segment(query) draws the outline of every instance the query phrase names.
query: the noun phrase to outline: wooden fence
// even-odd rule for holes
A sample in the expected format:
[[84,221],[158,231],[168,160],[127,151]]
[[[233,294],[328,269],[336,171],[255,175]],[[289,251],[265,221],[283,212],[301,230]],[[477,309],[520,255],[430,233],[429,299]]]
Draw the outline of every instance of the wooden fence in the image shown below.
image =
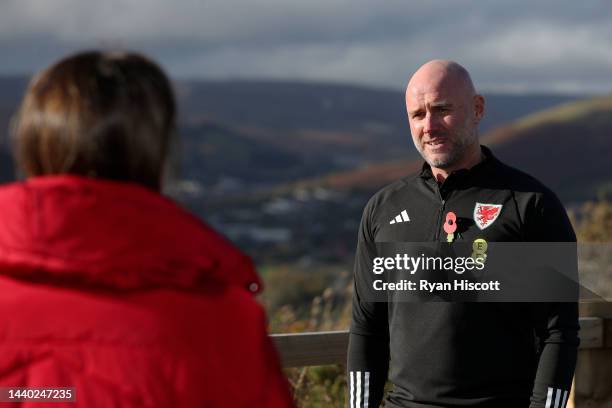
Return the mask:
[[[282,362],[284,367],[294,367],[339,364],[345,364],[348,345],[348,331],[329,331],[327,332],[316,332],[289,334],[274,334],[272,337],[280,354]],[[599,302],[595,303],[586,302],[580,304],[580,329],[581,350],[612,348],[612,303]]]

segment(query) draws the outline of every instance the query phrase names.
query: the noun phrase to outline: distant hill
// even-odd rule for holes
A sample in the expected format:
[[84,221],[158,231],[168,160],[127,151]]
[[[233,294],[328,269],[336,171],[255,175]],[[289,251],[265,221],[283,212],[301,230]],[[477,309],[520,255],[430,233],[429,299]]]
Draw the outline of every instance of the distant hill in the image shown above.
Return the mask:
[[0,77],[0,182],[4,182],[12,180],[15,178],[13,161],[10,153],[10,149],[8,137],[8,130],[11,117],[15,112],[25,90],[28,80],[26,76],[12,76],[8,77]]
[[[371,162],[394,160],[393,164],[387,164],[397,172],[404,168],[405,161],[418,158],[412,144],[405,112],[403,89],[391,90],[325,83],[239,80],[235,81],[181,81],[176,84],[181,113],[181,134],[190,146],[195,137],[205,141],[213,155],[188,157],[201,150],[184,150],[185,159],[192,162],[184,176],[209,184],[209,176],[233,176],[245,181],[252,187],[256,184],[270,185],[285,180],[296,180],[324,175],[333,170],[332,183],[342,185],[351,183],[350,178],[377,177],[367,172],[356,176],[351,170]],[[482,127],[487,129],[549,107],[575,99],[575,97],[554,95],[515,95],[487,94],[487,115]],[[212,137],[208,132],[211,123],[231,131]],[[269,160],[234,161],[239,154],[246,154],[253,159],[265,155]],[[283,169],[279,163],[288,163]],[[240,168],[248,163],[248,169]],[[248,155],[246,149],[253,150]]]
[[9,108],[13,108],[17,106],[22,97],[29,80],[27,76],[0,76],[0,107]]
[[[401,85],[395,90],[316,82],[234,80],[230,81],[178,81],[176,87],[186,119],[199,117],[229,124],[272,129],[301,129],[369,131],[376,130],[380,133],[393,130],[402,132],[402,138],[408,132],[404,102],[404,91]],[[487,107],[487,116],[482,125],[483,131],[533,112],[578,98],[574,96],[537,94],[522,95],[486,93]]]
[[564,104],[558,107],[533,114],[491,132],[484,138],[485,142],[495,146],[495,152],[500,159],[525,171],[534,175],[559,194],[565,202],[581,201],[599,196],[612,197],[612,95]]
[[8,129],[11,116],[13,113],[13,109],[5,106],[0,105],[0,126],[3,126],[0,130],[0,183],[12,180],[15,178],[13,160],[10,153],[10,149],[8,139]]
[[[218,186],[238,187],[243,190],[294,180],[320,176],[331,172],[346,171],[375,161],[417,159],[411,140],[405,113],[403,89],[391,90],[328,83],[277,81],[237,81],[176,81],[174,85],[178,96],[180,119],[179,125],[181,166],[179,176],[196,182],[207,188]],[[487,94],[487,118],[482,126],[487,129],[539,110],[572,100],[571,96],[547,95],[511,95]],[[0,181],[12,178],[11,165],[6,165],[8,152],[6,143],[8,123],[20,100],[27,83],[27,77],[2,77],[0,81],[0,155],[4,155]]]
[[[486,133],[482,138],[482,143],[491,147],[498,158],[507,163],[531,174],[543,182],[559,195],[562,200],[568,203],[593,199],[599,196],[612,197],[612,95],[567,103],[529,115]],[[406,159],[382,162],[351,170],[329,174],[322,177],[299,181],[293,185],[297,188],[323,186],[339,189],[355,189],[366,190],[378,188],[398,178],[418,170],[421,160]],[[283,189],[291,189],[288,185]]]
[[[293,151],[343,156],[346,162],[397,158],[416,157],[411,141],[404,104],[404,91],[401,86],[397,90],[379,89],[330,83],[275,81],[255,81],[235,80],[231,81],[180,81],[176,86],[184,122],[213,121],[242,130],[254,136],[255,141],[262,139]],[[486,94],[487,114],[482,124],[482,131],[490,129],[528,114],[576,99],[572,96],[554,95],[522,95]]]
[[186,179],[198,181],[203,185],[212,188],[218,187],[223,192],[223,186],[230,187],[234,185],[243,192],[255,188],[280,182],[285,182],[299,178],[305,174],[314,174],[335,169],[329,160],[296,153],[264,140],[255,141],[252,136],[239,130],[211,122],[189,125],[183,125],[181,129],[181,176]]

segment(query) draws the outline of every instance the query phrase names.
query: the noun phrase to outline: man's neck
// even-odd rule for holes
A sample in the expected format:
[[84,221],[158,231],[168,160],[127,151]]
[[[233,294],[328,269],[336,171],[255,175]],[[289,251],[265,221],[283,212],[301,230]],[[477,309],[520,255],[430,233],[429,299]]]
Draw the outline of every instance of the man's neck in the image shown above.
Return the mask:
[[451,167],[442,169],[443,168],[431,167],[432,173],[435,179],[439,183],[443,183],[450,174],[455,171],[462,169],[469,169],[473,167],[479,163],[484,159],[484,155],[481,150],[479,143],[473,148],[469,150],[459,162],[455,165]]

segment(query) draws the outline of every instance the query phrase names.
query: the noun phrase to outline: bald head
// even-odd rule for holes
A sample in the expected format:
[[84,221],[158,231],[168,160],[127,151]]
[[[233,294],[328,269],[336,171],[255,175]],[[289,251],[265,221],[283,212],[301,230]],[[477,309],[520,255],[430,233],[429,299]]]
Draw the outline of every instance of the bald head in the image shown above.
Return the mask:
[[408,99],[409,94],[423,90],[442,88],[455,90],[464,93],[465,97],[470,98],[476,94],[474,86],[468,71],[462,66],[454,61],[444,60],[431,60],[423,65],[414,73],[407,86],[406,95]]
[[406,90],[406,104],[411,132],[416,148],[435,171],[447,174],[451,171],[461,168],[469,167],[480,158],[477,127],[484,112],[484,98],[476,93],[468,71],[456,62],[445,60],[432,60],[420,67],[411,77]]

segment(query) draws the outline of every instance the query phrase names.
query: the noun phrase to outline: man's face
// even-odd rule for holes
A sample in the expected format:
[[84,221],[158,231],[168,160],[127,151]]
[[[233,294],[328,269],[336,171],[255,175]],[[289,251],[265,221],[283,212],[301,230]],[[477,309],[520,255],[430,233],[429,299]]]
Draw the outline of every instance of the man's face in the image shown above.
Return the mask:
[[448,81],[435,80],[430,81],[417,79],[409,85],[406,94],[406,103],[411,133],[416,148],[430,166],[442,169],[451,168],[463,159],[465,153],[469,147],[478,142],[477,129],[478,119],[475,114],[475,106],[481,101],[481,96],[472,96],[463,87],[454,85]]

